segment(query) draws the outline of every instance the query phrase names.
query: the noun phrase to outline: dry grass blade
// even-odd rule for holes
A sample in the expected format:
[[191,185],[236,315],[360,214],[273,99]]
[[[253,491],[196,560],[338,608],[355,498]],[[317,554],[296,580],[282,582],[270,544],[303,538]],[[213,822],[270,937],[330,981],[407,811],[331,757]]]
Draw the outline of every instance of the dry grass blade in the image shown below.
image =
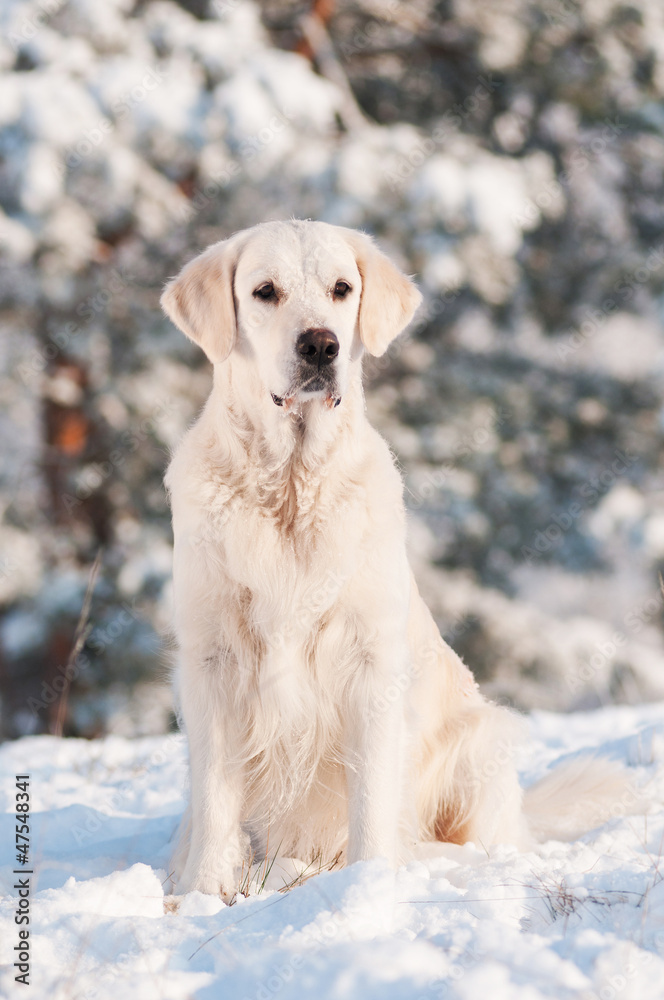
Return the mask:
[[289,882],[284,884],[278,891],[282,893],[287,892],[296,887],[302,885],[311,878],[325,871],[331,871],[338,865],[341,855],[340,850],[330,862],[323,863],[320,855],[316,858],[300,873]]
[[103,550],[100,548],[91,568],[81,610],[74,635],[72,647],[63,673],[64,685],[58,705],[58,709],[54,727],[54,735],[61,737],[67,708],[70,685],[70,680],[73,675],[73,668],[76,660],[83,648],[92,628],[88,620],[93,595],[102,560]]

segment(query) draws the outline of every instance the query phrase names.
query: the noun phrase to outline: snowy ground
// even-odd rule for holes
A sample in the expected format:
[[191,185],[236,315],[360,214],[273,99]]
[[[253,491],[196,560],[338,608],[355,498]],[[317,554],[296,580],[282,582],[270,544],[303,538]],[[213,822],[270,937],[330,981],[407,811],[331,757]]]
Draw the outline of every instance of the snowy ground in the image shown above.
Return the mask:
[[[40,998],[223,998],[261,1000],[311,997],[322,998],[415,1000],[444,997],[534,1000],[541,997],[645,1000],[664,997],[664,880],[660,871],[664,837],[664,704],[567,716],[539,713],[531,717],[532,740],[521,767],[525,784],[533,781],[558,759],[586,748],[598,748],[632,767],[639,783],[648,782],[655,803],[648,816],[617,818],[573,844],[547,843],[536,853],[520,854],[506,846],[488,853],[472,845],[422,848],[421,858],[394,874],[378,861],[323,873],[284,893],[277,890],[296,868],[292,863],[274,864],[264,891],[241,897],[233,907],[195,892],[177,901],[164,895],[169,840],[183,806],[185,750],[181,737],[89,741],[31,737],[0,747],[3,816],[0,840],[3,898],[0,911],[0,996]],[[18,897],[12,888],[14,861],[13,774],[31,773],[32,816],[31,987],[15,986],[12,962],[19,929],[13,921]]]

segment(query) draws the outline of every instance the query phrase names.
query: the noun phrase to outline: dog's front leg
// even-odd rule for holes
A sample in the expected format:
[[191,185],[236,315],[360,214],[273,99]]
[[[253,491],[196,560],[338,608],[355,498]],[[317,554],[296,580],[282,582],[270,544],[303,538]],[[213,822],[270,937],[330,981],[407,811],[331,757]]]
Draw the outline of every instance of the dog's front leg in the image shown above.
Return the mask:
[[185,867],[176,884],[177,894],[195,890],[228,898],[233,895],[237,887],[239,868],[244,856],[244,846],[240,823],[243,781],[243,769],[237,758],[235,742],[232,738],[232,716],[224,706],[220,679],[215,669],[193,657],[183,657],[179,687],[181,708],[189,743],[191,784],[190,793],[190,807],[191,815],[190,840]]
[[347,856],[348,863],[379,856],[386,857],[391,864],[396,864],[399,855],[398,832],[403,801],[402,790],[404,777],[405,717],[402,692],[407,686],[409,664],[407,643],[401,634],[388,636],[384,634],[382,640],[373,644],[365,672],[357,676],[350,692],[346,731],[346,773],[347,777],[349,829]]

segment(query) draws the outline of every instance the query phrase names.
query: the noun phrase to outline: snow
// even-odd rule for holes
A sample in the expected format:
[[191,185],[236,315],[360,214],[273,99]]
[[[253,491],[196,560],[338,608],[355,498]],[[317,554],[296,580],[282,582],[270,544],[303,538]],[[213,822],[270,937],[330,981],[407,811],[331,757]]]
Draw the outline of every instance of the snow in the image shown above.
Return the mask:
[[525,855],[506,845],[486,851],[481,845],[421,845],[414,860],[394,873],[380,859],[305,877],[291,891],[280,891],[305,869],[296,859],[277,859],[264,880],[266,866],[257,862],[235,906],[196,892],[183,897],[167,896],[169,842],[182,812],[187,749],[181,735],[135,739],[113,736],[94,741],[30,737],[0,747],[3,815],[0,854],[4,898],[0,904],[0,996],[24,996],[23,985],[14,983],[12,948],[18,942],[13,884],[14,790],[10,774],[30,772],[32,797],[31,998],[124,998],[268,1000],[273,997],[414,1000],[447,997],[474,1000],[485,993],[495,1000],[537,1000],[548,997],[588,1000],[654,1000],[661,997],[664,978],[664,881],[660,872],[664,839],[664,703],[562,716],[542,711],[529,716],[531,738],[520,769],[527,785],[560,760],[589,749],[626,762],[651,800],[648,815],[617,817],[573,844],[552,841]]

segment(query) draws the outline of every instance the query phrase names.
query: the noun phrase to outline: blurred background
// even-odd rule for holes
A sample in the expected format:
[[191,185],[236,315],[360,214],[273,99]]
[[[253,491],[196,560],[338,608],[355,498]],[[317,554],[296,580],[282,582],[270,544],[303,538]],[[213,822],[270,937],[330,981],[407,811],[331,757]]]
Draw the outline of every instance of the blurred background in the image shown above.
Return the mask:
[[658,578],[664,562],[663,378],[664,235],[664,8],[658,0],[344,0],[304,3],[238,0],[4,0],[0,13],[0,250],[1,255],[0,440],[0,736],[48,731],[81,736],[159,733],[174,726],[168,687],[171,532],[162,478],[170,450],[195,417],[212,383],[207,360],[159,313],[158,298],[163,282],[204,246],[256,222],[295,216],[365,229],[420,284],[426,300],[409,333],[367,368],[369,414],[397,454],[406,484],[412,558],[421,588],[449,642],[466,658],[489,695],[516,706],[570,710],[664,698],[663,601]]

